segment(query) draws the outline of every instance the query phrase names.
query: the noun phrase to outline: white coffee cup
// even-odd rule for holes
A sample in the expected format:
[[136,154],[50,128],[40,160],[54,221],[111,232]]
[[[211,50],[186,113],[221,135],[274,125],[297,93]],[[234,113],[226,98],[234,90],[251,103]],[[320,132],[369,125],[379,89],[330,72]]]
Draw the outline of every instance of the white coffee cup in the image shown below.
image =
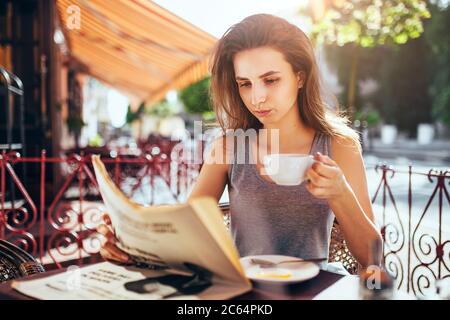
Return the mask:
[[314,158],[312,155],[304,154],[272,154],[264,156],[263,162],[266,173],[276,184],[291,186],[301,184],[306,178],[306,171],[311,167],[314,162]]

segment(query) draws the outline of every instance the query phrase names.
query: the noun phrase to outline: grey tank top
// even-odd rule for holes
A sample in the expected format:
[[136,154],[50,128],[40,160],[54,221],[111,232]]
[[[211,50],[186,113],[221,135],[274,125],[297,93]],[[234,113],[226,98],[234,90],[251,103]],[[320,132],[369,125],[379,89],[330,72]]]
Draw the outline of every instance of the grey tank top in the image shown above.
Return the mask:
[[[314,198],[306,189],[305,182],[296,186],[281,186],[262,178],[259,173],[254,163],[236,164],[235,160],[229,167],[228,185],[230,205],[231,232],[235,243],[241,256],[268,254],[273,254],[293,256],[305,259],[320,258],[327,258],[334,216],[326,200]],[[312,155],[319,151],[323,154],[331,157],[330,137],[324,134],[316,133],[310,151]],[[246,143],[245,151],[246,159],[252,152]],[[327,266],[325,261],[321,266]]]

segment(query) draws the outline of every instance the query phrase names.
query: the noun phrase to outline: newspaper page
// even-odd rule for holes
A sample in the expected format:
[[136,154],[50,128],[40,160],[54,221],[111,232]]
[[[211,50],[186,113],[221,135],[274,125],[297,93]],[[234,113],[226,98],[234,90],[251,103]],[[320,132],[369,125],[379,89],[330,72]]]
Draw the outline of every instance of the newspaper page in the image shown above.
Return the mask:
[[194,269],[201,269],[211,273],[217,281],[239,283],[249,283],[239,260],[239,255],[233,241],[224,224],[222,214],[215,200],[211,198],[196,198],[189,203],[176,205],[144,207],[131,201],[119,190],[109,176],[99,157],[93,156],[93,162],[97,180],[102,197],[112,222],[113,230],[118,241],[117,246],[130,255],[137,265],[157,269],[163,269],[170,268],[190,272]]
[[[239,254],[224,224],[222,213],[213,198],[197,198],[185,204],[156,207],[145,207],[131,201],[115,186],[99,157],[93,156],[93,162],[97,180],[102,197],[111,219],[113,230],[117,239],[117,246],[131,256],[135,270],[110,264],[98,264],[82,269],[83,285],[76,293],[77,297],[94,298],[102,299],[104,294],[112,298],[110,289],[114,287],[114,293],[124,297],[136,297],[130,291],[122,288],[125,283],[115,280],[107,285],[101,285],[98,280],[89,276],[92,272],[98,274],[99,267],[118,274],[129,277],[136,281],[146,279],[146,272],[156,273],[167,276],[160,281],[179,289],[177,294],[193,293],[197,298],[210,299],[226,299],[251,289],[251,283],[246,277],[239,260]],[[64,274],[28,283],[22,282],[15,287],[22,292],[35,292],[31,286],[49,286],[48,280],[54,290],[61,289],[68,275]],[[59,293],[60,298],[67,294],[67,300],[74,297],[66,290]],[[44,299],[53,298],[44,292],[38,296]],[[139,274],[144,279],[136,279]],[[100,288],[106,291],[102,295]],[[115,286],[122,286],[120,291]],[[128,272],[135,272],[131,276]]]
[[180,299],[225,299],[241,294],[243,288],[217,284],[210,286],[206,282],[193,287],[184,286],[193,279],[189,275],[181,273],[150,270],[141,268],[120,266],[109,262],[104,262],[80,268],[74,266],[59,274],[35,280],[15,280],[11,286],[16,290],[30,297],[46,300],[152,300],[165,299],[169,300]]

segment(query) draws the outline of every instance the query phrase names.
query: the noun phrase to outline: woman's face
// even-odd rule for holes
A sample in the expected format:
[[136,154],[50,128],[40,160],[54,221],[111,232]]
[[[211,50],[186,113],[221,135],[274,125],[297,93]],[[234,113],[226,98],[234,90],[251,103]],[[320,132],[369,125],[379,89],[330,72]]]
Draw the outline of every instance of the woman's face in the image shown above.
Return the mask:
[[282,53],[269,47],[261,47],[242,51],[236,54],[233,61],[235,74],[241,98],[247,108],[264,126],[271,125],[275,125],[289,115],[293,115],[298,116],[297,101],[297,94],[300,87],[303,86],[304,77],[303,73],[295,74],[291,66],[285,59]]

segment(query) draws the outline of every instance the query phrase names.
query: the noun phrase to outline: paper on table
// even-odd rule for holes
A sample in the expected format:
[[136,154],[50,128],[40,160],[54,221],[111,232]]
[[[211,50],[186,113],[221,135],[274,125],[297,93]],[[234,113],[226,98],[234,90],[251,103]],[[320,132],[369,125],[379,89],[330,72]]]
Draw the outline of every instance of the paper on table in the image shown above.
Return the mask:
[[[336,282],[313,298],[313,300],[361,300],[359,293],[359,276],[349,275],[351,276],[346,276]],[[414,300],[415,297],[404,292],[400,291],[394,291],[394,300]]]
[[208,288],[202,292],[195,295],[182,295],[173,286],[164,284],[157,278],[168,274],[167,272],[126,267],[107,262],[103,262],[85,267],[69,269],[70,271],[47,277],[33,280],[19,280],[13,282],[12,287],[16,290],[28,296],[39,299],[64,300],[117,299],[149,300],[160,299],[201,299],[205,298],[212,299],[225,299],[237,294],[241,293],[241,288],[235,288],[221,284],[217,284]]
[[359,290],[359,278],[356,276],[346,276],[336,282],[313,298],[313,300],[359,300],[358,288]]

